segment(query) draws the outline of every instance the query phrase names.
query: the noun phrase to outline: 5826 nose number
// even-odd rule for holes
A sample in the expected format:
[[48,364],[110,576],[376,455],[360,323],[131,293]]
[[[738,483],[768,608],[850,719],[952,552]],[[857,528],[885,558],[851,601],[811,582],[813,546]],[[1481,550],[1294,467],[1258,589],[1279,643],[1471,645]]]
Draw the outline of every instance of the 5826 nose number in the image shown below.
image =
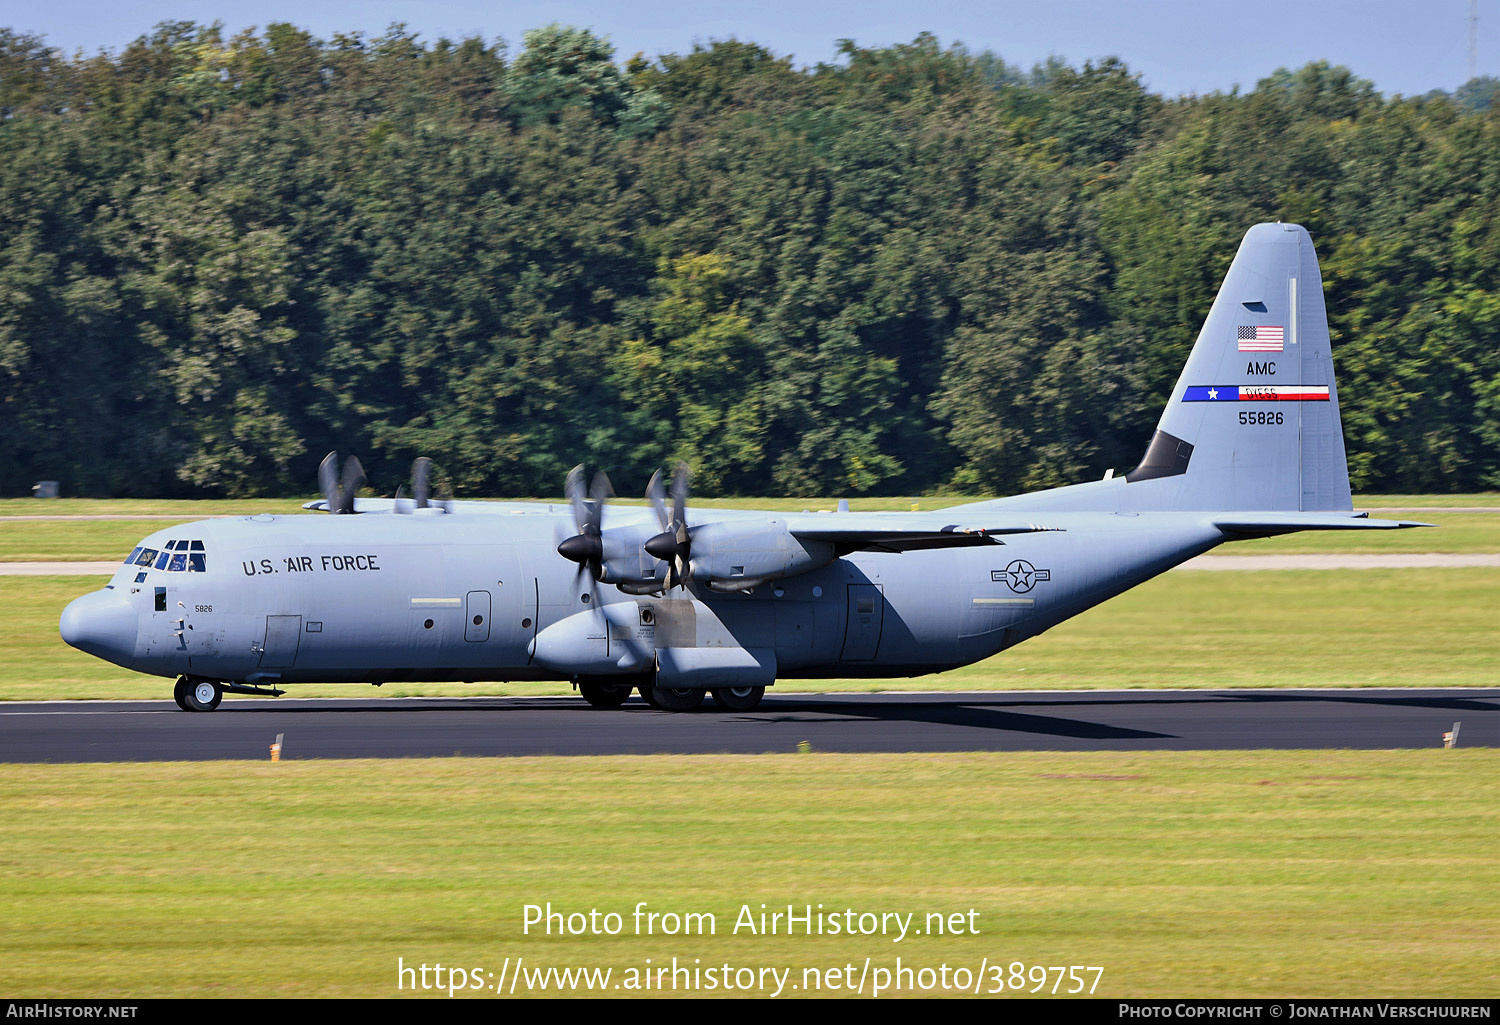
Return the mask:
[[1243,425],[1281,425],[1284,421],[1284,415],[1282,411],[1276,411],[1255,410],[1253,411],[1240,411],[1238,415],[1239,423]]

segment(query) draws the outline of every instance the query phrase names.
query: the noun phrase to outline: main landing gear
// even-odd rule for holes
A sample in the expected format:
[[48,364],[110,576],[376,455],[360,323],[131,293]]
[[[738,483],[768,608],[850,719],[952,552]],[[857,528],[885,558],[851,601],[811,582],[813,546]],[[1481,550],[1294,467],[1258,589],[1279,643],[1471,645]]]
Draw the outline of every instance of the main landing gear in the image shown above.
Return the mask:
[[692,711],[702,705],[707,692],[701,689],[685,688],[668,688],[656,686],[652,688],[655,700],[654,707],[667,711],[680,712]]
[[689,688],[646,687],[642,686],[642,695],[652,707],[660,710],[678,712],[693,711],[703,705],[705,697],[711,692],[716,712],[749,712],[758,707],[764,697],[765,686],[713,688],[709,690]]
[[598,708],[617,708],[627,700],[633,688],[628,684],[614,684],[580,680],[577,685],[580,693],[591,706]]
[[[651,708],[663,711],[686,712],[695,710],[703,706],[706,696],[711,693],[715,710],[723,712],[749,712],[760,706],[765,690],[765,686],[714,688],[710,690],[699,688],[663,688],[650,683],[634,684],[641,697]],[[606,683],[596,680],[578,680],[577,685],[583,697],[595,708],[618,708],[624,703],[633,688],[629,683]]]
[[712,690],[713,699],[716,706],[725,711],[738,712],[746,712],[754,710],[761,703],[765,690],[765,686],[716,688]]
[[178,679],[174,688],[174,697],[178,706],[185,711],[194,712],[211,712],[219,706],[223,696],[223,687],[218,682],[200,678],[190,678],[185,676]]

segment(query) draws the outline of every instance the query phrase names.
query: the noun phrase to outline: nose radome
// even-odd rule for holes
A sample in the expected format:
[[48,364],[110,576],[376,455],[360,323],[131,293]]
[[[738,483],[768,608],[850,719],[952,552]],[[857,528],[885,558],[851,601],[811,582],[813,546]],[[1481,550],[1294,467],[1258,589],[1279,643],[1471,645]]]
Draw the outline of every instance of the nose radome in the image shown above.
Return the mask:
[[137,640],[138,622],[136,611],[125,598],[109,590],[100,590],[75,599],[64,609],[58,626],[63,640],[71,646],[121,666],[128,667],[133,660]]

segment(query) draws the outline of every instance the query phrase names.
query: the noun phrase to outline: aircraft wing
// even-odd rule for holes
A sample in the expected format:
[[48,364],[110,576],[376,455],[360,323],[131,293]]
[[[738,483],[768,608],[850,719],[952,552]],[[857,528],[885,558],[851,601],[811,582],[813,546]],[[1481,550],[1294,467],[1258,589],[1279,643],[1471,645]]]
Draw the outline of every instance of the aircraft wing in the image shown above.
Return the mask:
[[1000,544],[999,535],[1041,532],[1061,529],[1033,523],[977,520],[969,523],[943,523],[932,514],[910,515],[886,513],[837,513],[794,516],[787,519],[787,530],[801,540],[830,542],[836,545],[840,554],[862,550],[892,552],[985,546]]

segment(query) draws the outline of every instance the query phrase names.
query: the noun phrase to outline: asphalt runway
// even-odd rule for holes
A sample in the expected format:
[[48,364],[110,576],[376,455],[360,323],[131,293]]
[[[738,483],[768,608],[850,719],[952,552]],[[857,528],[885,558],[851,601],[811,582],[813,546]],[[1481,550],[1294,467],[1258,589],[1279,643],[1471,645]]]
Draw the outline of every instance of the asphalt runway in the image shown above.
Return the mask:
[[1462,721],[1458,746],[1500,747],[1500,690],[1424,689],[1420,690],[1274,690],[820,694],[770,694],[754,713],[666,713],[652,710],[634,697],[620,710],[594,710],[579,698],[239,699],[205,715],[180,712],[171,701],[8,703],[0,707],[0,762],[89,762],[266,760],[277,733],[284,735],[283,759],[473,756],[795,752],[804,743],[817,752],[914,752],[992,750],[1151,750],[1345,748],[1362,749],[1441,748],[1443,733]]

